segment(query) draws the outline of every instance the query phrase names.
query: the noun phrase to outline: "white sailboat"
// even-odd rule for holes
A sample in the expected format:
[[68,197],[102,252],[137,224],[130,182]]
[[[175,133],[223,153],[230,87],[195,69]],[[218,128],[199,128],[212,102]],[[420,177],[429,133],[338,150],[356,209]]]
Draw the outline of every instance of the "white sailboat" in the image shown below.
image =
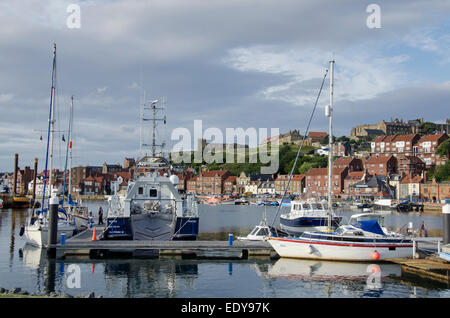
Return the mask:
[[[305,232],[300,236],[282,238],[278,237],[269,237],[268,241],[278,254],[282,257],[310,259],[354,261],[380,261],[389,258],[404,258],[412,255],[412,248],[413,244],[411,239],[399,234],[388,232],[386,228],[382,228],[383,219],[383,215],[374,213],[369,213],[358,215],[352,217],[349,224],[341,226],[333,232],[331,230],[332,216],[330,212],[332,208],[331,196],[332,192],[331,187],[331,157],[329,157],[328,199],[328,229],[324,232]],[[331,146],[332,130],[333,94],[333,83],[334,61],[330,61],[330,103],[327,107],[326,115],[330,118],[329,128],[330,144]]]
[[[48,242],[48,210],[49,204],[46,205],[46,196],[45,198],[46,189],[47,171],[49,171],[49,177],[50,201],[53,203],[58,202],[57,193],[57,189],[52,189],[52,172],[53,154],[54,118],[55,91],[56,77],[56,44],[54,44],[53,58],[52,79],[49,120],[47,143],[47,150],[45,170],[44,181],[44,185],[42,205],[42,209],[38,211],[33,210],[33,214],[30,219],[28,224],[24,228],[22,232],[25,236],[27,243],[40,247],[45,247]],[[74,222],[70,222],[64,209],[58,209],[57,240],[59,241],[63,233],[68,238],[75,234],[77,230]],[[47,161],[49,164],[49,170],[47,170]]]

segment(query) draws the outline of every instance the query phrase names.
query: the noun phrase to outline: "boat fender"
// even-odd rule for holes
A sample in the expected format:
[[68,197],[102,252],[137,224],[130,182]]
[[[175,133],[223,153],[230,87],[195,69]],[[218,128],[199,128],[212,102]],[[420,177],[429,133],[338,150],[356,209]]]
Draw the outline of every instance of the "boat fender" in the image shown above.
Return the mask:
[[378,251],[377,253],[376,249],[372,254],[372,259],[374,260],[378,260],[380,259],[380,255]]
[[25,226],[23,225],[22,225],[19,232],[19,236],[23,236],[25,230]]

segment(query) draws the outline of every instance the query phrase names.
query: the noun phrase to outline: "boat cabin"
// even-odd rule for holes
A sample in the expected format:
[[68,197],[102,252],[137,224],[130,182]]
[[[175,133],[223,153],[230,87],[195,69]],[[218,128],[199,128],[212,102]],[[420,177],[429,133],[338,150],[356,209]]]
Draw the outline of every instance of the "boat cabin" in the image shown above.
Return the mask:
[[326,209],[326,205],[322,203],[318,202],[298,201],[292,201],[291,204],[291,212],[302,212],[319,211],[323,211]]

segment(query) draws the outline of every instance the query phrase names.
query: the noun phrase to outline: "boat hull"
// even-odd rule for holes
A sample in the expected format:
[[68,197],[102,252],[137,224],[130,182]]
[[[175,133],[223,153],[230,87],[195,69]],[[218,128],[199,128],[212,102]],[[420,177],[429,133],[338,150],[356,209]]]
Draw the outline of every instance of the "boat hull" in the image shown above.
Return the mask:
[[[39,247],[46,247],[48,244],[48,227],[43,227],[36,225],[33,225],[25,227],[24,233],[27,243],[34,246]],[[57,237],[58,244],[61,240],[61,236],[64,232],[66,239],[71,237],[77,233],[76,228],[72,225],[61,223],[63,224],[58,224]]]
[[107,219],[107,228],[105,238],[110,239],[143,240],[196,240],[198,235],[199,225],[199,217],[177,217],[174,222],[172,214],[164,216],[162,215],[135,215],[130,218],[111,218]]
[[[412,256],[412,242],[401,243],[379,242],[348,242],[312,241],[307,239],[297,238],[276,238],[270,237],[268,241],[275,250],[281,257],[305,259],[335,260],[342,261],[382,261],[391,258],[404,258]],[[374,252],[378,253],[379,257],[374,257]]]

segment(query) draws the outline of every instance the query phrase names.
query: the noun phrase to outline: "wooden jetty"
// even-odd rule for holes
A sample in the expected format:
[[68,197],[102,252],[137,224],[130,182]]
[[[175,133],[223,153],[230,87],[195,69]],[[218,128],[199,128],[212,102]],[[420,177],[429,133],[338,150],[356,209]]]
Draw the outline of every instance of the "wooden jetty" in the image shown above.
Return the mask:
[[[233,260],[253,258],[268,258],[273,259],[278,258],[278,254],[274,251],[268,242],[262,241],[235,241],[230,246],[228,241],[168,241],[146,240],[92,240],[93,234],[93,229],[88,229],[71,238],[67,239],[64,245],[58,244],[56,247],[58,258],[77,257],[82,256],[92,258],[125,257],[128,258],[147,258],[178,257],[186,259],[206,259],[210,260],[215,259]],[[102,232],[104,227],[96,226],[96,230],[97,238]]]
[[[450,252],[450,248],[448,245],[444,246],[441,246],[442,238],[422,238],[418,237],[414,239],[413,250],[413,254],[411,258],[399,259],[387,259],[386,261],[401,265],[402,272],[419,278],[436,281],[444,284],[450,287],[450,277],[449,273],[450,269],[450,262],[438,256],[441,251],[446,253]],[[428,249],[429,256],[421,257],[421,251],[427,251]],[[437,243],[437,248],[435,248],[433,243]]]
[[442,259],[437,256],[432,256],[422,259],[416,259],[412,258],[404,259],[388,259],[387,261],[401,265],[402,273],[405,273],[413,275],[419,278],[430,279],[450,286],[450,280],[449,275],[450,267],[450,263]]

